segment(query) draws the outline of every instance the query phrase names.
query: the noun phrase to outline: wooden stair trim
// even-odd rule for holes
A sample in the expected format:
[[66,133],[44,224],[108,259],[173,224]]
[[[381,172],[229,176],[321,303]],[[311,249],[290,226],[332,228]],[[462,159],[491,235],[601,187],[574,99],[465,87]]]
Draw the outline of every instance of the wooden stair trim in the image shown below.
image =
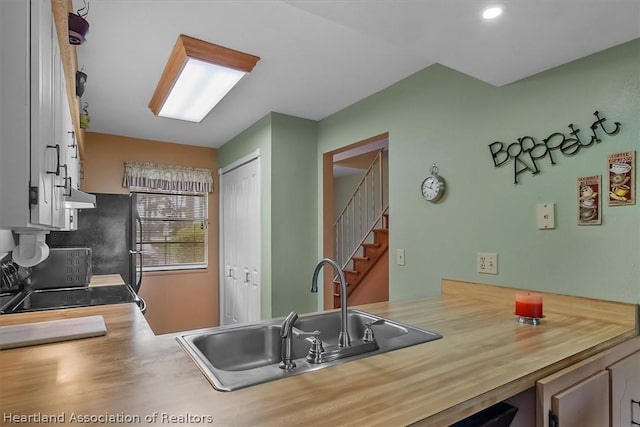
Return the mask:
[[[374,250],[373,256],[367,257],[352,257],[351,259],[355,266],[355,260],[361,261],[364,265],[361,270],[349,269],[343,269],[347,283],[347,298],[350,296],[382,257],[388,250],[388,229],[375,229],[374,231],[379,230],[378,233],[374,233],[375,242],[371,243],[364,243],[361,245],[365,251],[369,248]],[[334,308],[340,307],[339,281],[334,281],[334,288],[333,292],[334,300]],[[355,276],[355,279],[351,277],[346,276]],[[352,279],[350,284],[349,279]]]
[[347,297],[352,294],[355,290],[366,277],[373,267],[388,250],[388,245],[385,245],[379,252],[376,257],[369,262],[369,267],[360,274],[358,276],[357,282],[353,284],[347,283]]
[[[342,269],[347,281],[347,298],[351,295],[377,263],[388,251],[389,245],[389,215],[386,211],[381,214],[382,222],[382,228],[376,228],[372,229],[374,242],[363,242],[360,246],[364,256],[352,256],[350,260],[354,269]],[[333,291],[334,299],[334,308],[340,307],[340,295],[339,282],[334,280],[334,287]],[[356,269],[356,262],[359,263]]]

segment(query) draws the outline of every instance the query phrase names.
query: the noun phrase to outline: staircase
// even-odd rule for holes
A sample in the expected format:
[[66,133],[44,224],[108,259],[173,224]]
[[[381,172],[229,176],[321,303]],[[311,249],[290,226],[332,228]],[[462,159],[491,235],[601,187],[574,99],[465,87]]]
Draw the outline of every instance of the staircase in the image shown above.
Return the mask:
[[[389,227],[388,213],[383,214],[382,228],[374,228],[372,231],[373,238],[371,242],[362,242],[357,255],[352,256],[347,266],[342,269],[347,283],[347,298],[352,295],[355,290],[363,281],[368,274],[388,250],[389,236],[388,237]],[[340,308],[340,284],[338,280],[334,280],[334,308]]]
[[[388,253],[388,234],[389,230],[388,207],[385,200],[382,158],[382,150],[380,150],[368,168],[359,184],[333,226],[336,245],[335,250],[336,260],[344,272],[347,283],[348,297],[360,286],[382,257]],[[340,307],[340,284],[334,276],[334,308]],[[380,286],[384,285],[388,296],[388,272],[387,279]],[[384,258],[388,264],[388,255]]]

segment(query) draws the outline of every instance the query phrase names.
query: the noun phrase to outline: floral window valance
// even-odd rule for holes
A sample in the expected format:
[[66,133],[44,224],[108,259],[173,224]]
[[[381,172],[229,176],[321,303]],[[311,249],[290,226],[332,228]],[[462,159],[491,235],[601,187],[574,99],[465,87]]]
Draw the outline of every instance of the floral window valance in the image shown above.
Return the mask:
[[199,192],[203,193],[213,192],[213,182],[212,171],[208,169],[183,167],[179,166],[160,165],[151,163],[133,162],[125,162],[125,171],[123,181],[123,187],[145,187],[151,189],[174,191]]

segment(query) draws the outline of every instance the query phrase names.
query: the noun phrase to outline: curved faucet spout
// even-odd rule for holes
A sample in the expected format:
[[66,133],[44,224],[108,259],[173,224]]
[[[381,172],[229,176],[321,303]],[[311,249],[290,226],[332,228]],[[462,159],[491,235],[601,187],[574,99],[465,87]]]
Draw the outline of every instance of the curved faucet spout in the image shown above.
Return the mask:
[[332,266],[338,275],[340,286],[341,310],[341,328],[338,343],[339,347],[349,347],[351,344],[351,340],[348,331],[347,302],[347,285],[343,271],[336,262],[329,258],[323,258],[316,266],[313,273],[311,292],[315,293],[318,291],[317,282],[319,274],[324,264],[328,264]]

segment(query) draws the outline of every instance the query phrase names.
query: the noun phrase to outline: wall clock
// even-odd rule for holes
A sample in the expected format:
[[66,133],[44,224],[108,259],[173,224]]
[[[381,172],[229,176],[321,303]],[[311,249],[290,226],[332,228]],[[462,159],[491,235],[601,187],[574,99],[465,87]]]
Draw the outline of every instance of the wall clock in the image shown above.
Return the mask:
[[421,191],[423,196],[426,200],[434,203],[440,200],[444,194],[446,185],[443,178],[438,175],[438,167],[434,164],[430,171],[431,175],[430,175],[423,180],[421,187]]

